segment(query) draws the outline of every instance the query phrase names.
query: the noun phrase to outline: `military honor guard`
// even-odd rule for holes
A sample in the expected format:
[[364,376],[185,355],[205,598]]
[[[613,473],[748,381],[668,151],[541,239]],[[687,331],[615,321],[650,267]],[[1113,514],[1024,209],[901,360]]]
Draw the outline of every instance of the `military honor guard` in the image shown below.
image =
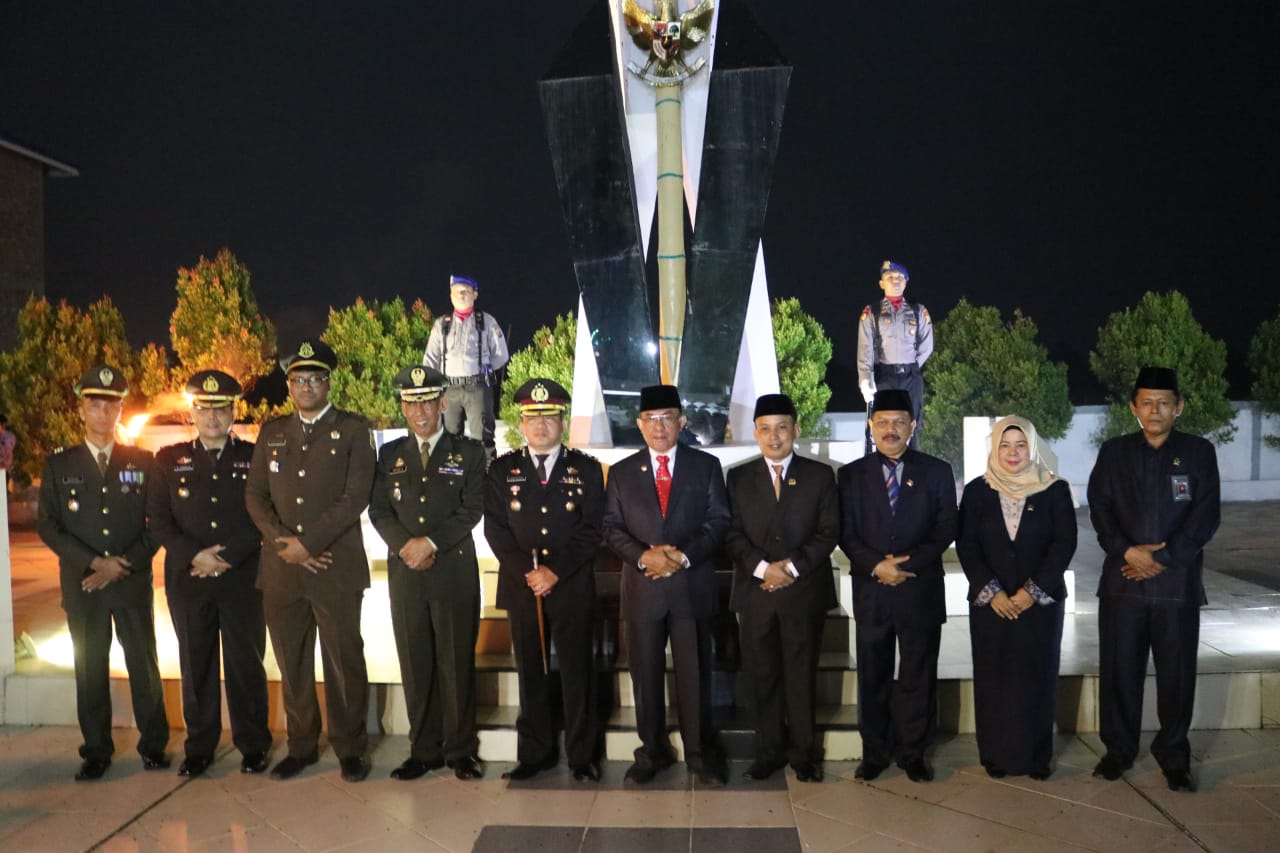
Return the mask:
[[523,384],[512,395],[520,410],[520,431],[528,444],[501,457],[489,468],[484,510],[486,538],[499,562],[497,605],[508,612],[520,688],[520,713],[517,723],[519,763],[504,778],[527,779],[558,764],[550,649],[553,642],[558,665],[567,758],[576,781],[597,781],[600,732],[594,686],[594,627],[597,615],[593,564],[601,541],[604,489],[601,465],[591,456],[561,444],[570,393],[551,379],[535,378]]
[[[909,278],[908,269],[901,264],[888,260],[881,263],[879,285],[885,296],[878,303],[864,307],[858,324],[857,364],[860,391],[870,405],[877,390],[899,389],[908,392],[912,405],[911,414],[917,425],[917,434],[923,423],[924,386],[921,369],[933,351],[933,329],[929,312],[922,304],[906,301],[904,295]],[[868,424],[865,453],[870,454],[873,448],[871,429]],[[918,450],[918,436],[913,435],[909,446]]]
[[329,402],[330,374],[338,362],[332,349],[319,340],[305,340],[282,360],[295,413],[264,423],[254,449],[245,494],[247,510],[264,538],[257,587],[262,590],[265,616],[282,681],[287,724],[288,755],[271,769],[273,778],[291,778],[317,761],[321,716],[314,676],[314,648],[318,632],[324,674],[329,742],[339,760],[343,780],[361,782],[371,770],[367,754],[368,680],[360,622],[363,595],[371,580],[359,522],[372,488],[375,457],[368,423],[358,415],[335,408]]
[[730,513],[721,464],[716,457],[677,441],[685,423],[679,391],[674,385],[654,385],[641,389],[638,426],[648,446],[611,467],[606,490],[605,542],[621,561],[621,610],[633,687],[640,744],[625,781],[645,785],[675,760],[666,727],[666,646],[670,642],[675,672],[679,724],[688,771],[703,785],[723,785],[727,771],[711,718],[712,620],[718,608],[714,563],[730,524]]
[[[875,392],[871,425],[876,452],[842,467],[837,474],[841,516],[840,546],[851,562],[856,633],[859,729],[863,743],[863,757],[855,772],[858,779],[873,780],[895,760],[913,782],[931,781],[934,774],[924,754],[935,738],[937,710],[937,667],[942,625],[946,620],[943,555],[954,539],[957,527],[955,483],[950,464],[909,448],[908,443],[917,425],[911,414],[913,403],[906,391],[893,389]],[[895,681],[895,651],[899,662]]]
[[815,719],[817,665],[826,613],[837,604],[831,556],[838,540],[840,521],[835,475],[829,465],[797,455],[794,446],[799,433],[793,401],[782,393],[758,397],[754,412],[754,435],[763,456],[731,469],[726,480],[733,522],[726,536],[726,549],[735,564],[730,605],[739,616],[744,661],[749,669],[755,720],[755,760],[745,772],[747,779],[764,780],[789,762],[799,782],[821,782],[823,750]]
[[1129,406],[1141,430],[1103,443],[1088,482],[1089,514],[1105,557],[1099,585],[1100,697],[1100,736],[1107,750],[1093,774],[1115,780],[1131,767],[1138,753],[1147,660],[1154,658],[1159,729],[1150,748],[1172,790],[1195,790],[1188,737],[1194,706],[1200,610],[1207,602],[1203,581],[1204,550],[1220,524],[1220,481],[1215,449],[1208,440],[1175,429],[1184,405],[1175,371],[1165,367],[1143,367],[1136,378]]
[[116,443],[115,433],[128,387],[122,371],[104,364],[88,370],[74,387],[85,432],[85,442],[55,451],[46,461],[40,485],[37,532],[58,558],[61,598],[74,651],[77,715],[84,742],[80,748],[82,764],[75,777],[78,781],[100,779],[109,767],[114,750],[111,729],[109,662],[113,626],[124,652],[135,720],[140,734],[137,750],[147,771],[169,768],[170,760],[166,753],[169,731],[158,667],[153,615],[152,558],[158,547],[144,525],[152,460],[150,452]]
[[148,526],[165,551],[165,590],[178,643],[182,680],[183,714],[186,725],[185,757],[178,772],[183,776],[200,776],[211,764],[221,737],[221,665],[225,670],[227,705],[233,743],[240,752],[242,773],[265,772],[272,740],[268,724],[267,680],[263,663],[266,633],[261,592],[256,587],[262,536],[245,508],[245,489],[255,445],[230,433],[242,389],[237,379],[219,370],[201,370],[191,377],[185,387],[197,436],[194,440],[171,445],[158,451],[147,501]]
[[486,767],[478,755],[479,743],[476,724],[475,649],[479,628],[480,589],[478,564],[472,533],[483,511],[487,457],[481,442],[448,433],[443,426],[445,377],[437,370],[415,365],[401,370],[394,380],[411,434],[383,445],[378,458],[369,519],[388,546],[388,576],[392,619],[410,725],[410,756],[390,776],[406,782],[447,764],[461,780],[482,778]]

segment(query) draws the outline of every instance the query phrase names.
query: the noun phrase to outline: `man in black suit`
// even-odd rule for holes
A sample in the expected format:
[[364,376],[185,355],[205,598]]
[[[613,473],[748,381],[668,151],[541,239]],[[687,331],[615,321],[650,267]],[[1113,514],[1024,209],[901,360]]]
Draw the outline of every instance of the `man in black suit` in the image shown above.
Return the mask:
[[107,771],[114,749],[111,731],[109,658],[113,624],[126,658],[134,716],[140,735],[137,749],[147,770],[167,769],[171,763],[165,751],[169,734],[155,643],[151,560],[158,547],[144,525],[152,456],[148,451],[115,443],[115,431],[128,389],[123,373],[103,364],[87,371],[75,387],[86,438],[82,443],[56,450],[46,461],[39,496],[37,530],[43,542],[58,555],[61,597],[74,650],[77,714],[84,741],[79,753],[83,760],[76,781],[97,780]]
[[520,713],[517,722],[519,764],[503,778],[526,779],[558,764],[551,678],[548,672],[549,643],[554,639],[558,662],[568,762],[576,781],[598,781],[599,726],[594,688],[594,630],[597,612],[593,566],[601,540],[604,492],[601,464],[586,453],[561,445],[569,392],[551,379],[533,378],[512,394],[520,410],[520,431],[528,445],[498,458],[490,467],[485,502],[485,534],[500,565],[496,604],[508,612],[520,689]]
[[[859,728],[863,743],[863,757],[856,771],[857,779],[874,780],[895,758],[912,781],[932,781],[933,772],[924,755],[935,734],[937,710],[937,663],[942,626],[946,618],[942,556],[955,537],[957,516],[954,477],[948,463],[907,447],[915,428],[910,395],[901,389],[876,391],[870,428],[877,451],[839,469],[838,478],[841,514],[840,547],[850,559],[856,624]],[[895,647],[900,660],[896,683],[894,677]]]
[[410,757],[390,773],[392,778],[407,782],[447,764],[461,780],[482,778],[486,767],[478,755],[479,742],[476,724],[475,649],[479,628],[480,590],[478,564],[472,533],[483,511],[487,456],[481,442],[449,433],[443,427],[445,376],[431,367],[405,367],[393,380],[400,393],[402,411],[411,431],[408,436],[384,444],[379,455],[369,512],[371,521],[388,546],[388,580],[393,625],[410,725]]
[[679,722],[687,766],[702,784],[723,785],[727,774],[711,721],[711,622],[718,605],[713,561],[731,521],[721,466],[716,457],[677,442],[685,423],[679,391],[675,386],[659,385],[642,388],[637,423],[648,447],[612,466],[606,490],[605,542],[621,559],[621,611],[633,684],[638,734],[642,742],[625,779],[643,785],[675,761],[666,730],[665,651],[669,637],[675,671]]
[[763,456],[728,471],[727,486],[733,518],[725,543],[735,565],[730,607],[739,614],[742,644],[754,688],[755,726],[755,760],[744,776],[763,781],[789,761],[799,782],[821,781],[822,744],[815,723],[816,672],[826,611],[837,605],[831,556],[838,540],[840,518],[835,478],[830,466],[794,454],[794,442],[799,435],[794,404],[784,393],[760,396],[754,410],[754,434]]
[[266,769],[272,738],[268,725],[268,690],[263,662],[266,632],[261,592],[256,588],[261,536],[245,508],[244,491],[255,445],[230,433],[242,388],[235,378],[220,370],[201,370],[185,384],[197,438],[160,449],[156,458],[154,480],[148,492],[148,526],[165,550],[165,590],[180,652],[184,718],[188,732],[179,776],[200,776],[211,764],[221,736],[222,697],[220,661],[225,670],[227,706],[235,746],[242,752],[241,772],[260,773]]

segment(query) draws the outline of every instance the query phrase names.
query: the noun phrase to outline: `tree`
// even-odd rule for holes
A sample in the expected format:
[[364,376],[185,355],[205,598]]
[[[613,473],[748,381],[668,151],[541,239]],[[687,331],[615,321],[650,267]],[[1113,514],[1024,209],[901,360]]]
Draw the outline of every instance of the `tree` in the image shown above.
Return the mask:
[[[1276,317],[1261,323],[1252,338],[1249,350],[1249,363],[1254,375],[1251,392],[1264,414],[1280,415],[1280,312]],[[1267,435],[1264,439],[1268,445],[1274,448],[1280,448],[1280,435]]]
[[140,359],[127,341],[123,317],[107,296],[82,311],[64,301],[52,306],[44,297],[31,297],[19,313],[19,344],[14,350],[0,353],[0,399],[5,400],[10,424],[18,438],[13,476],[17,483],[25,484],[40,475],[45,457],[56,448],[80,441],[83,431],[73,386],[90,367],[105,362],[124,371],[133,395],[139,395]]
[[1225,378],[1226,346],[1206,333],[1192,314],[1189,301],[1175,289],[1164,294],[1147,292],[1136,307],[1112,314],[1099,331],[1096,350],[1090,353],[1090,368],[1107,389],[1111,401],[1104,427],[1095,438],[1099,444],[1105,439],[1131,431],[1136,427],[1129,407],[1134,379],[1142,366],[1153,365],[1177,369],[1181,394],[1186,404],[1178,424],[1179,430],[1205,436],[1220,444],[1230,442],[1235,434],[1234,414],[1226,395],[1228,384]]
[[771,317],[781,390],[791,398],[797,408],[797,423],[804,435],[815,438],[830,437],[830,424],[823,419],[832,391],[823,380],[833,352],[832,344],[820,323],[802,310],[798,298],[774,299],[771,312]]
[[936,349],[924,368],[926,390],[921,444],[930,452],[947,460],[957,472],[963,471],[963,418],[967,416],[997,416],[1017,414],[1029,419],[1046,439],[1060,438],[1066,434],[1073,412],[1068,394],[1066,365],[1049,361],[1047,349],[1035,341],[1039,332],[1034,322],[1016,309],[1012,322],[1004,323],[997,307],[971,305],[964,297],[935,328]]
[[330,398],[335,406],[365,415],[378,430],[402,422],[398,393],[391,380],[403,367],[421,363],[432,324],[432,314],[419,299],[407,309],[399,296],[388,302],[373,300],[367,303],[359,297],[352,306],[341,309],[330,308],[327,329],[321,337],[337,353],[339,365],[332,373]]
[[[534,332],[530,345],[513,354],[507,364],[504,389],[516,389],[532,378],[546,378],[556,381],[572,394],[576,335],[576,322],[574,312],[556,317],[554,328],[541,327]],[[511,447],[523,447],[524,439],[517,427],[520,415],[518,407],[510,398],[510,393],[504,393],[497,413],[507,426],[505,437]],[[565,417],[565,427],[567,431],[569,419]]]
[[216,368],[229,373],[249,389],[257,378],[271,372],[275,368],[272,359],[276,349],[276,335],[273,325],[259,313],[249,271],[227,248],[222,248],[212,261],[202,257],[192,269],[179,268],[176,282],[177,304],[171,316],[170,333],[172,348],[180,364],[180,375],[173,377],[178,388],[190,374],[200,370]]

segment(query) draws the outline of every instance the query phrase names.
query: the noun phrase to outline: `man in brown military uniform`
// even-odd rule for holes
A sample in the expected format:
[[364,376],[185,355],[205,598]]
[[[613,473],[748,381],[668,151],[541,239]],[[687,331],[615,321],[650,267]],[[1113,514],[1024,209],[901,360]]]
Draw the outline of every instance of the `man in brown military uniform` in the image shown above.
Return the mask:
[[353,782],[364,780],[370,771],[367,750],[368,681],[360,627],[362,597],[371,580],[360,528],[360,515],[368,504],[375,459],[367,422],[360,416],[334,408],[328,401],[330,372],[338,362],[332,349],[319,340],[306,340],[282,361],[296,413],[270,421],[262,427],[254,453],[245,494],[248,511],[264,537],[258,586],[263,591],[265,615],[282,680],[287,721],[288,755],[270,771],[277,778],[290,778],[317,761],[321,719],[314,679],[314,642],[318,630],[326,687],[329,741],[340,762],[343,779]]
[[114,748],[111,732],[109,661],[113,624],[124,652],[135,719],[141,736],[137,748],[148,771],[171,766],[165,751],[169,733],[158,667],[153,617],[151,560],[157,548],[145,527],[146,491],[153,457],[147,451],[114,443],[114,434],[128,387],[120,370],[103,365],[90,369],[75,387],[79,401],[79,415],[85,426],[85,442],[55,451],[47,460],[42,477],[38,510],[38,533],[59,559],[61,595],[74,650],[78,718],[84,742],[79,751],[84,762],[75,778],[79,781],[99,779],[109,767]]

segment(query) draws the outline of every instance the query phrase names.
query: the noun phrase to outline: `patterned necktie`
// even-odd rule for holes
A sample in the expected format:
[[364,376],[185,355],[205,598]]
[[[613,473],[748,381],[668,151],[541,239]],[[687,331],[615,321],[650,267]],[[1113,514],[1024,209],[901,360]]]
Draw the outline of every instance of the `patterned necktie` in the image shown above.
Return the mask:
[[103,451],[99,451],[97,455],[97,465],[101,476],[105,478],[109,462],[107,454]]
[[665,518],[667,511],[670,494],[671,482],[671,476],[668,464],[668,456],[664,455],[657,456],[658,468],[655,479],[661,514]]
[[886,486],[891,513],[896,512],[896,506],[899,495],[899,484],[896,475],[896,464],[892,463],[887,466],[887,473]]
[[771,465],[774,472],[773,485],[775,496],[775,498],[780,500],[783,470],[783,466],[776,464]]
[[545,486],[548,480],[548,473],[546,469],[546,461],[549,454],[535,454],[537,465],[538,474],[542,485]]

